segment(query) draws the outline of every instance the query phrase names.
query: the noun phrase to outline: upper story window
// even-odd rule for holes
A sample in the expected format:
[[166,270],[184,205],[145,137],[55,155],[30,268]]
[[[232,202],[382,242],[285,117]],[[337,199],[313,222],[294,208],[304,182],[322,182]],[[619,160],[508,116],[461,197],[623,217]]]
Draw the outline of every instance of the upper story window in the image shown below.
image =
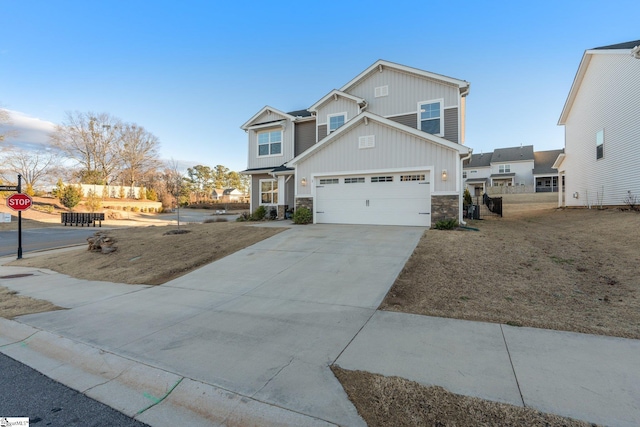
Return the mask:
[[604,143],[604,132],[603,130],[599,130],[596,134],[596,159],[600,159],[603,158],[604,153],[603,149]]
[[510,173],[510,165],[508,164],[504,164],[506,165],[499,165],[499,173]]
[[265,156],[282,155],[282,130],[275,130],[273,131],[267,131],[258,133],[258,156]]
[[466,179],[467,177],[467,171],[463,171],[463,179]]
[[418,117],[420,128],[423,131],[435,135],[442,136],[442,114],[443,100],[432,101],[422,102],[418,104]]
[[346,113],[340,113],[336,114],[332,114],[327,116],[328,128],[328,133],[332,133],[331,132],[336,130],[341,126],[345,124],[346,120]]

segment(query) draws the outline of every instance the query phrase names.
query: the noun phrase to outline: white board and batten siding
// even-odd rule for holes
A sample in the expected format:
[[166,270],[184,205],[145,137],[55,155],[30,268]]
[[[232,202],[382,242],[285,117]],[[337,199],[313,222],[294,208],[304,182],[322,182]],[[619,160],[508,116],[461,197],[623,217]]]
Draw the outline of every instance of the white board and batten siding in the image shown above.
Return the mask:
[[[562,166],[565,171],[565,202],[566,206],[609,205],[623,205],[629,190],[640,197],[640,175],[638,168],[640,161],[640,61],[625,52],[624,54],[593,54],[565,123],[565,149],[566,157]],[[596,159],[596,135],[599,130],[604,130],[604,154],[602,159]]]
[[337,100],[331,99],[323,104],[318,110],[316,114],[317,118],[317,125],[327,124],[327,115],[342,113],[347,113],[347,120],[354,118],[359,112],[359,107],[355,101],[338,95]]
[[[417,106],[418,102],[442,99],[444,103],[443,107],[459,107],[460,94],[458,86],[444,82],[433,80],[397,70],[384,67],[382,73],[376,70],[347,91],[351,94],[367,100],[368,104],[367,111],[384,117],[417,112]],[[388,86],[388,95],[375,97],[376,87]]]
[[[253,122],[258,123],[263,123],[274,122],[273,126],[262,127],[258,129],[248,129],[249,146],[248,153],[248,169],[276,167],[281,165],[294,157],[294,124],[288,119],[274,112],[265,112]],[[259,132],[269,131],[271,130],[282,130],[282,151],[280,155],[266,156],[258,156],[258,147],[257,136]],[[275,122],[283,121],[279,123]]]
[[[387,126],[377,122],[370,121],[368,126],[361,122],[298,164],[296,173],[298,184],[303,177],[311,184],[306,186],[297,185],[297,197],[313,197],[314,180],[321,174],[326,176],[331,175],[369,174],[384,171],[414,171],[428,169],[435,178],[429,180],[431,194],[457,194],[457,179],[460,165],[459,156],[457,151]],[[374,148],[359,148],[359,137],[374,135]],[[447,170],[448,181],[441,181],[442,169]]]

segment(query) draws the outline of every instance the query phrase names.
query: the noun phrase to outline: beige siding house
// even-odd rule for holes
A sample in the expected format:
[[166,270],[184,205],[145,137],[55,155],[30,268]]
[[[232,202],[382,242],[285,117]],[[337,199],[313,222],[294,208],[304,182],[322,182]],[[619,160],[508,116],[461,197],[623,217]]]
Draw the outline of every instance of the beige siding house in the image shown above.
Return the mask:
[[373,64],[341,88],[332,90],[306,110],[286,113],[266,106],[241,127],[248,133],[249,151],[248,168],[243,173],[251,175],[252,190],[251,211],[261,205],[276,210],[278,218],[284,217],[286,211],[303,206],[311,209],[315,223],[332,223],[430,226],[438,220],[455,218],[462,221],[462,161],[470,156],[470,150],[464,146],[464,102],[469,90],[468,82],[381,60]]
[[584,54],[568,96],[558,124],[565,126],[565,152],[554,165],[560,176],[564,176],[565,191],[559,193],[559,206],[624,205],[625,198],[630,194],[640,196],[640,175],[637,170],[640,163],[640,47],[640,40],[629,42],[587,50]]

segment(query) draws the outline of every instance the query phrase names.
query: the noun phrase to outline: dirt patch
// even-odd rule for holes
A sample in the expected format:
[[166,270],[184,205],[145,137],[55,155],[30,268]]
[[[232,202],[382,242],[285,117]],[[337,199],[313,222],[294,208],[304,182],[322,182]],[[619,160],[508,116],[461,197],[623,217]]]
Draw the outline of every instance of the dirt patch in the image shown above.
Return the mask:
[[58,310],[63,309],[47,301],[41,300],[19,295],[16,291],[10,290],[0,285],[0,317],[8,319],[12,319],[18,316],[29,314]]
[[256,227],[235,223],[210,223],[206,224],[190,224],[179,228],[189,233],[166,233],[178,229],[174,226],[150,227],[139,227],[101,231],[115,241],[116,250],[107,254],[85,250],[46,254],[14,261],[7,265],[46,268],[81,279],[107,281],[121,283],[158,285],[183,275],[199,267],[207,264],[283,231],[285,228]]
[[369,427],[384,426],[432,426],[436,427],[453,426],[527,426],[554,427],[581,427],[594,426],[593,424],[544,413],[531,409],[453,394],[440,387],[428,387],[397,377],[386,377],[361,371],[347,371],[333,365],[332,369],[361,416],[367,423]]
[[506,218],[469,222],[481,231],[427,231],[380,307],[386,310],[445,317],[640,339],[640,213],[620,210],[557,209],[523,210],[516,213],[514,208]]

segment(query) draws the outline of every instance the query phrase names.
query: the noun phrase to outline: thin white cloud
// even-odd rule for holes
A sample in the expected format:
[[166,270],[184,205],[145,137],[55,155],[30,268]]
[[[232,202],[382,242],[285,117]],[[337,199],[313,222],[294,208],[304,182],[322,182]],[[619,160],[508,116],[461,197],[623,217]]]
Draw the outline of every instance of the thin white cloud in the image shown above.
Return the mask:
[[30,149],[47,148],[49,145],[50,134],[55,130],[55,124],[51,122],[39,119],[17,111],[5,110],[9,112],[11,123],[2,126],[3,131],[10,132],[6,139],[6,143],[22,148]]

